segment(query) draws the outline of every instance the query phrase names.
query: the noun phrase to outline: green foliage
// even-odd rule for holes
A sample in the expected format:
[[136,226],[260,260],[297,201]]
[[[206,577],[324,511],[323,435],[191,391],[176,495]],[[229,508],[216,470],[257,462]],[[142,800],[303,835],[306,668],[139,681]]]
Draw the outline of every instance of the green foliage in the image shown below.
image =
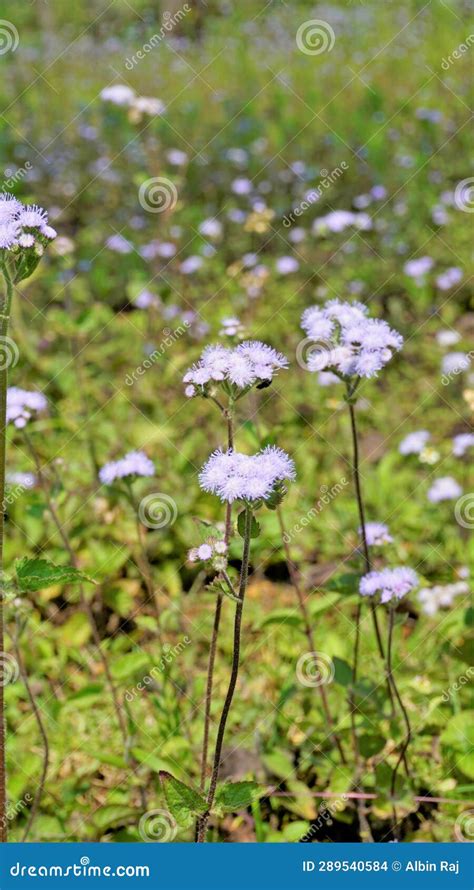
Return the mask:
[[73,584],[87,581],[92,583],[96,583],[89,576],[72,566],[58,566],[44,559],[30,559],[26,557],[16,562],[15,568],[17,584],[20,592],[34,592],[51,586],[57,584]]

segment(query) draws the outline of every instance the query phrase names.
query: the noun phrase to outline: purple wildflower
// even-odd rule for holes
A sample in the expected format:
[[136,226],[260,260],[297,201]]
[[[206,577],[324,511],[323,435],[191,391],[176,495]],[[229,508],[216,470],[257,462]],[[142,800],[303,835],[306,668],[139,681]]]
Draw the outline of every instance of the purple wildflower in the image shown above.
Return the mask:
[[436,503],[446,500],[454,500],[458,498],[462,495],[463,489],[455,479],[450,476],[437,478],[430,488],[427,495],[429,502]]
[[222,501],[229,502],[240,499],[248,501],[266,500],[271,496],[278,482],[295,479],[295,469],[293,461],[283,450],[273,446],[269,446],[254,455],[250,456],[230,450],[225,452],[219,450],[213,453],[204,466],[199,477],[201,488],[205,491],[218,495]]
[[40,392],[29,391],[16,387],[9,387],[7,394],[7,404],[6,419],[7,423],[12,422],[17,428],[21,428],[25,427],[27,423],[35,412],[39,412],[46,409],[47,405],[47,398]]
[[425,447],[431,435],[427,430],[418,430],[409,434],[400,442],[398,450],[400,454],[405,455],[421,453]]
[[153,476],[155,471],[153,462],[141,451],[133,451],[128,453],[122,458],[116,461],[112,461],[105,464],[99,472],[99,479],[104,484],[110,484],[116,479],[125,478],[131,476]]
[[[388,527],[384,524],[379,522],[365,522],[365,535],[368,546],[380,546],[380,545],[393,542],[393,538],[389,533]],[[359,526],[359,533],[360,535],[363,529]]]
[[474,447],[474,433],[463,433],[456,435],[453,439],[453,443],[452,452],[454,456],[458,457],[462,457],[469,448]]
[[381,603],[387,603],[394,599],[400,599],[419,585],[419,580],[415,571],[407,567],[395,567],[372,571],[361,578],[359,590],[362,596],[373,596],[379,593]]

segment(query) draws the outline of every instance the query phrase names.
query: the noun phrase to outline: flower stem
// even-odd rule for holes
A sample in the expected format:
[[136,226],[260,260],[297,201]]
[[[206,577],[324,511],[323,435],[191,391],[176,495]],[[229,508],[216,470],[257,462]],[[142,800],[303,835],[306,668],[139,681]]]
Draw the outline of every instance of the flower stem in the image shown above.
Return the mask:
[[[310,652],[317,654],[314,639],[309,613],[305,601],[304,595],[300,585],[297,567],[291,558],[291,554],[286,537],[283,515],[280,504],[276,510],[280,527],[285,558],[290,576],[291,581],[297,597]],[[321,703],[326,718],[330,733],[330,737],[333,741],[338,749],[342,762],[347,765],[347,760],[339,737],[334,730],[334,722],[330,710],[325,689],[324,684],[320,684],[317,688],[321,697]]]
[[[392,605],[389,610],[389,621],[387,651],[387,674],[404,720],[406,728],[406,736],[404,741],[396,764],[392,772],[391,783],[391,797],[394,798],[397,774],[401,763],[404,762],[409,777],[410,774],[406,760],[406,753],[410,744],[412,735],[410,721],[405,707],[396,683],[393,672],[392,659],[393,634],[395,619],[395,609]],[[395,805],[393,807],[394,824],[397,820]]]
[[[6,413],[8,378],[8,372],[7,349],[5,349],[0,368],[0,654],[2,658],[2,665],[0,669],[0,843],[7,842],[6,796],[5,740],[4,687],[4,607],[5,597],[3,563],[4,520],[6,441]],[[4,342],[7,337],[13,291],[13,285],[6,262],[2,263],[1,269],[5,283],[5,292],[1,307],[0,324],[0,344]]]
[[34,717],[36,721],[43,746],[43,757],[41,774],[22,839],[22,843],[26,841],[38,812],[43,795],[49,766],[49,742],[45,726],[40,709],[36,702],[35,696],[29,682],[28,674],[22,656],[19,639],[20,627],[17,619],[16,633],[12,637],[13,646],[21,677],[23,681]]
[[236,606],[234,624],[233,657],[230,681],[219,724],[217,735],[210,786],[207,798],[208,809],[200,821],[197,838],[197,842],[204,842],[208,822],[216,791],[224,737],[226,725],[232,702],[237,682],[239,669],[241,637],[241,628],[244,600],[247,587],[249,564],[252,518],[252,508],[247,505],[245,509],[245,527],[243,551],[239,585],[239,601]]
[[[361,534],[365,573],[369,573],[371,569],[371,562],[366,532],[365,512],[360,479],[359,450],[356,417],[353,399],[356,387],[347,384],[347,398],[350,416],[353,454],[353,476],[361,530]],[[385,654],[375,606],[371,601],[370,606],[377,644],[381,659],[385,664]],[[355,683],[357,674],[358,662],[360,628],[361,608],[359,604],[356,614],[356,639],[354,649],[353,683]],[[393,713],[393,699],[390,684],[387,677],[387,690],[392,711]]]
[[[201,758],[200,791],[204,791],[206,778],[208,757],[210,721],[211,712],[215,661],[223,598],[223,594],[218,592],[216,601],[212,633],[209,652],[206,687],[205,706],[203,740]],[[230,451],[234,446],[233,411],[233,404],[229,401],[228,407],[222,411],[227,423],[227,446]],[[227,502],[226,507],[224,540],[228,547],[232,529],[232,504]],[[199,835],[200,819],[197,820],[195,840]]]

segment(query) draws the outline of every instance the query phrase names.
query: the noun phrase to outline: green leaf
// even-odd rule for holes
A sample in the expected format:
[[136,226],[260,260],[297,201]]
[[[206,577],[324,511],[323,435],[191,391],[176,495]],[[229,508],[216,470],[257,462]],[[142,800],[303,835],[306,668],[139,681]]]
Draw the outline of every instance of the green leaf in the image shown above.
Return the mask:
[[343,686],[349,686],[352,681],[352,667],[344,660],[334,656],[332,659],[335,671],[334,676],[335,682]]
[[263,628],[273,624],[281,624],[287,626],[298,627],[302,625],[302,617],[293,609],[289,608],[273,609],[261,622],[259,627]]
[[324,587],[331,591],[334,591],[345,595],[357,593],[359,589],[360,575],[353,573],[345,573],[330,581],[324,584]]
[[177,779],[168,772],[160,771],[159,776],[170,813],[181,827],[186,828],[190,827],[193,823],[195,816],[204,814],[207,810],[207,803],[204,797],[193,789]]
[[[239,534],[243,539],[245,536],[246,514],[246,510],[242,510],[238,516],[237,525]],[[250,536],[252,539],[258,537],[260,533],[260,525],[252,514]]]
[[256,783],[251,781],[240,781],[232,783],[226,783],[222,785],[217,789],[215,801],[215,808],[216,812],[237,812],[248,807],[264,793],[264,788]]
[[75,583],[83,581],[96,582],[84,573],[72,566],[57,566],[47,560],[39,559],[30,559],[26,557],[21,560],[17,561],[15,565],[16,576],[19,589],[22,592],[33,592],[57,584]]
[[329,608],[341,599],[341,594],[337,592],[332,592],[324,595],[316,595],[310,598],[309,602],[309,611],[312,616]]
[[292,760],[288,753],[281,750],[276,750],[263,756],[263,762],[268,771],[279,778],[285,780],[294,773],[294,765]]

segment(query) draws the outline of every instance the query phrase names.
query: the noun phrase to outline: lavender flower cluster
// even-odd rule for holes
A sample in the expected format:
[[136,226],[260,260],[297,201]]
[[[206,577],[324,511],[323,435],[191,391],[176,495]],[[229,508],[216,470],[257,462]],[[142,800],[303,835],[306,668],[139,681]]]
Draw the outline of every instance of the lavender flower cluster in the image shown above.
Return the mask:
[[387,568],[372,571],[363,576],[360,582],[359,590],[362,596],[368,596],[372,597],[379,593],[381,603],[387,603],[394,599],[398,600],[404,597],[408,593],[419,585],[419,581],[417,573],[411,568],[401,566],[393,568]]
[[278,483],[296,478],[294,461],[281,449],[275,446],[268,446],[261,451],[251,456],[231,450],[226,451],[218,450],[212,454],[202,469],[199,478],[201,487],[204,491],[213,493],[219,496],[223,502],[230,502],[241,500],[252,502],[269,499],[274,492]]
[[0,195],[0,248],[9,250],[33,248],[41,255],[43,246],[55,238],[57,233],[48,223],[48,213],[37,205],[24,205],[12,195],[4,193]]
[[105,464],[99,472],[99,479],[104,484],[111,484],[114,480],[136,475],[137,476],[153,476],[155,472],[154,463],[141,451],[133,451],[128,453],[122,458],[116,461],[112,461]]
[[384,320],[369,318],[367,307],[360,303],[346,303],[335,299],[327,302],[322,306],[312,306],[303,313],[301,321],[303,329],[311,340],[324,344],[324,348],[316,349],[309,358],[307,364],[309,370],[314,372],[329,371],[343,378],[355,376],[371,378],[392,358],[393,353],[403,346],[403,337],[388,325]]
[[41,392],[28,391],[18,387],[13,386],[8,388],[7,395],[6,423],[13,423],[16,428],[24,428],[32,416],[34,412],[39,412],[46,409],[47,405],[47,399]]
[[245,341],[234,348],[230,348],[217,345],[207,347],[203,352],[198,362],[187,370],[182,381],[187,384],[185,394],[189,397],[206,394],[208,388],[214,384],[226,382],[233,387],[241,390],[250,387],[254,384],[269,384],[278,370],[289,367],[286,357],[261,341]]

